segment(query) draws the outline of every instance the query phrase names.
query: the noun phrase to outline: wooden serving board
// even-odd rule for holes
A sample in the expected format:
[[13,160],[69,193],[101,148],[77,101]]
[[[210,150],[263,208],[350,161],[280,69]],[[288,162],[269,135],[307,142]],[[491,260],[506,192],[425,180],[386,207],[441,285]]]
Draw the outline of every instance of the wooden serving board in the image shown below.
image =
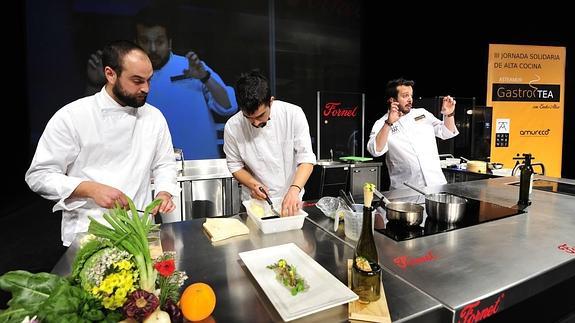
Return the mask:
[[[362,304],[357,300],[348,304],[348,316],[351,322],[358,321],[380,322],[391,323],[391,319],[383,286],[382,282],[380,287],[381,295],[378,301],[367,304]],[[352,282],[351,273],[352,259],[348,259],[347,267],[348,277],[348,286],[351,290],[351,280]]]

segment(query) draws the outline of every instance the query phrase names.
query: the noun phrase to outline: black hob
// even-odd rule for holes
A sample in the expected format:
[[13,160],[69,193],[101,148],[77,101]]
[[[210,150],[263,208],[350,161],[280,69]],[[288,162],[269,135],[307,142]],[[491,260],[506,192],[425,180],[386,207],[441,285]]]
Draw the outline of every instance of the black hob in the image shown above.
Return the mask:
[[[385,210],[381,215],[377,215],[374,227],[376,231],[385,235],[397,241],[402,241],[449,231],[471,226],[507,217],[525,213],[525,212],[515,207],[507,207],[484,201],[469,198],[465,197],[468,200],[464,217],[456,223],[447,223],[439,222],[427,217],[425,210],[422,225],[409,227],[392,221],[388,221],[385,215]],[[418,203],[425,207],[425,196],[411,198],[409,202]],[[407,199],[398,199],[394,201],[407,201]]]

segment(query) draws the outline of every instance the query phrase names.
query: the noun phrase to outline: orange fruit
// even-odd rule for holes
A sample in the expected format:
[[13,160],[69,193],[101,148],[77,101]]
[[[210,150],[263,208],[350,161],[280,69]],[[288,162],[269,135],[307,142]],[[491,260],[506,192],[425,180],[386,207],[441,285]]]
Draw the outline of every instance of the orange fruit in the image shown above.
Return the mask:
[[216,296],[212,288],[207,284],[199,282],[190,285],[185,289],[180,298],[180,308],[185,318],[191,321],[200,321],[210,316],[214,309],[216,304]]

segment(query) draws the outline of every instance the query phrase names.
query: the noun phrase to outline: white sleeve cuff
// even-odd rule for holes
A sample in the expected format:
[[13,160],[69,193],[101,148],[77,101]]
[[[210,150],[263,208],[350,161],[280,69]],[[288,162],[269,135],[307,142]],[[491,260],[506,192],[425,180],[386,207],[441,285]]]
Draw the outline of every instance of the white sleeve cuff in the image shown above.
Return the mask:
[[84,199],[70,198],[61,198],[54,206],[52,210],[53,212],[60,211],[71,211],[75,209],[79,208],[86,204],[88,202]]

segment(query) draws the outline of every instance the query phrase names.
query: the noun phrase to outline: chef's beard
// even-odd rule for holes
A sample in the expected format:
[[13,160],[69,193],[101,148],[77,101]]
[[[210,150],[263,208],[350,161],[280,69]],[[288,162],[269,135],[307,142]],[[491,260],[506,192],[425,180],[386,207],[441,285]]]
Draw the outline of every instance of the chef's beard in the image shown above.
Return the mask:
[[120,82],[118,82],[113,86],[112,91],[116,98],[126,105],[134,108],[138,108],[142,106],[146,103],[147,94],[128,94],[120,84]]
[[267,124],[267,122],[272,118],[268,117],[268,120],[265,122],[263,122],[258,125],[256,125],[252,123],[250,123],[253,127],[258,128],[264,128]]
[[408,114],[410,111],[412,107],[411,105],[407,105],[403,107],[399,107],[399,111],[404,115]]
[[267,124],[267,122],[263,122],[258,125],[257,126],[252,123],[251,125],[256,128],[262,128],[266,126]]

